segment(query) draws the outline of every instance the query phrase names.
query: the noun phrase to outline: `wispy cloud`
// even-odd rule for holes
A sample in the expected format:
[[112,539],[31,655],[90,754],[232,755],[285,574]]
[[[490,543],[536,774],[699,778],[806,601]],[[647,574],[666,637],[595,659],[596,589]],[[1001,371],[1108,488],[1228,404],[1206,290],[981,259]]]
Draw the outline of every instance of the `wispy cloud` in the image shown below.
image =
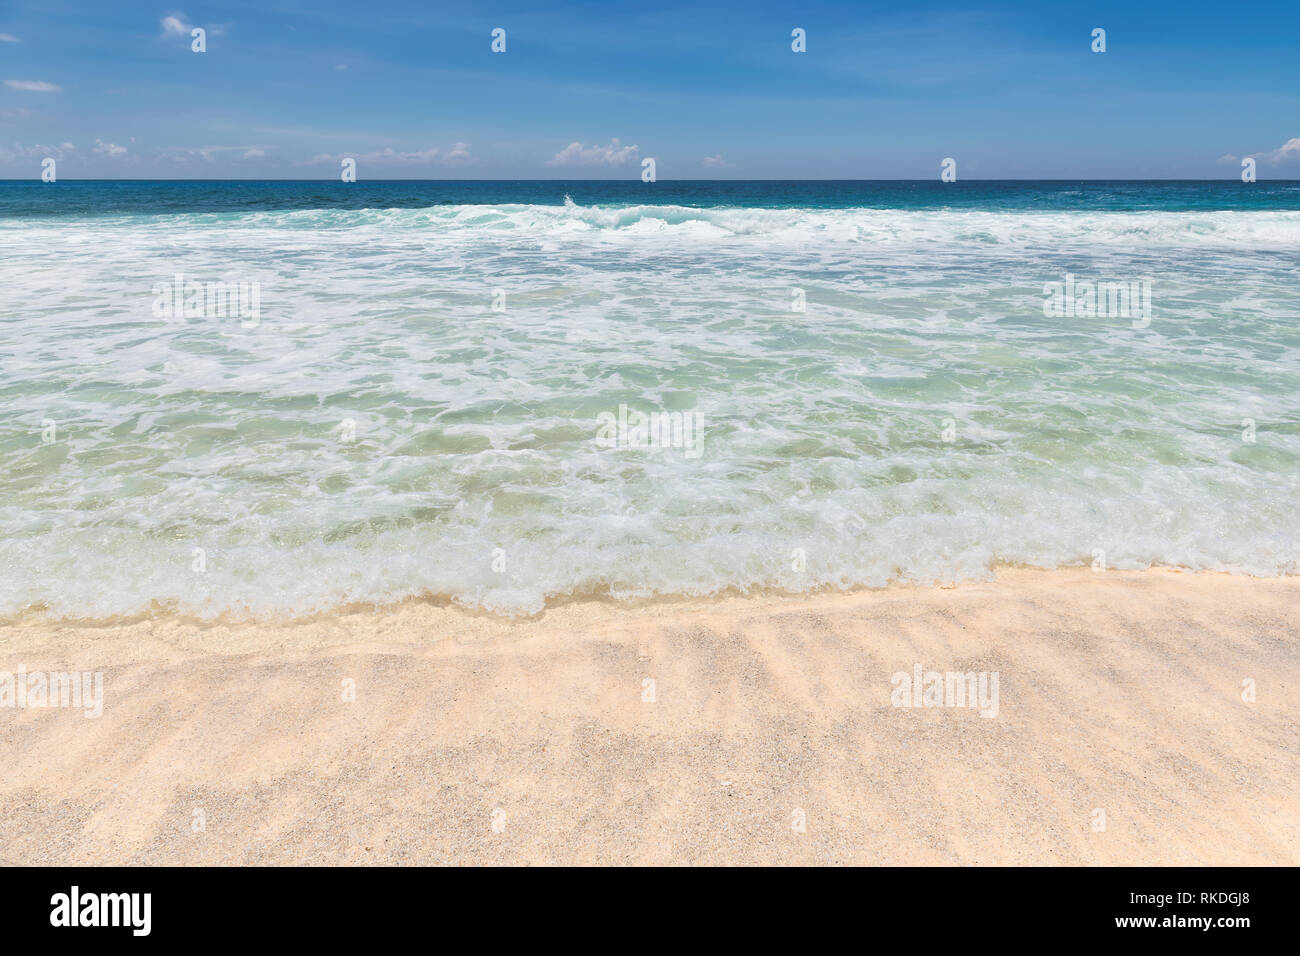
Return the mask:
[[635,161],[639,152],[638,145],[622,145],[618,138],[613,138],[610,144],[605,146],[595,145],[588,147],[577,141],[572,142],[547,162],[547,166],[576,165],[583,166],[620,165]]
[[5,80],[5,86],[13,89],[32,92],[56,92],[61,90],[61,86],[43,81],[23,80]]
[[128,151],[126,147],[119,146],[113,143],[106,143],[99,139],[96,139],[96,145],[93,151],[114,158],[120,158],[126,156]]
[[319,154],[297,165],[306,165],[335,164],[346,158],[354,158],[359,164],[392,165],[412,165],[436,163],[446,165],[455,165],[470,162],[472,158],[469,149],[469,144],[459,142],[447,147],[435,147],[414,151],[398,151],[390,148],[363,154],[342,153],[338,154]]
[[161,19],[160,23],[164,36],[179,36],[190,37],[193,26],[187,19],[184,13],[172,12]]
[[700,164],[707,168],[727,168],[733,165],[725,161],[720,153],[712,156],[705,156]]
[[0,147],[0,163],[5,165],[24,160],[37,160],[49,157],[61,161],[68,155],[77,151],[77,147],[69,141],[57,146],[44,145],[40,144],[30,147],[24,147],[16,143],[10,148]]
[[198,147],[171,147],[160,150],[158,154],[159,159],[181,164],[196,160],[211,162],[218,158],[220,154],[239,153],[245,159],[265,156],[265,147],[259,144],[246,144],[244,145],[213,145]]
[[455,143],[449,150],[445,151],[442,158],[445,163],[450,163],[469,162],[472,158],[469,152],[469,148],[468,144],[462,143]]
[[1258,162],[1269,164],[1281,164],[1300,158],[1300,137],[1293,137],[1276,149],[1246,153],[1239,157],[1234,154],[1226,154],[1218,158],[1218,163],[1234,164],[1241,158],[1253,158]]
[[15,43],[20,43],[21,41],[19,37],[6,33],[0,33],[0,42]]
[[1264,154],[1263,158],[1270,163],[1280,163],[1295,159],[1300,158],[1300,137],[1293,137],[1277,149]]

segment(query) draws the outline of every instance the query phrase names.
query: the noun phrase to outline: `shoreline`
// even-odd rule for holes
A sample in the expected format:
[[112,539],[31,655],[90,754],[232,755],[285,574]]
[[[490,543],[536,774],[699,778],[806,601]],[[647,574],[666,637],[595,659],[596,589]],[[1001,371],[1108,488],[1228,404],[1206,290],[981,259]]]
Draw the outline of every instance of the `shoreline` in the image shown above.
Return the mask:
[[[993,581],[825,593],[691,598],[637,605],[572,601],[520,619],[419,602],[276,624],[195,624],[172,618],[96,625],[36,621],[0,627],[0,670],[103,672],[103,714],[95,719],[69,708],[0,708],[0,757],[10,769],[0,787],[0,863],[776,863],[1280,865],[1300,863],[1300,654],[1300,580],[1200,572],[1001,569]],[[967,706],[896,706],[894,677],[926,671],[998,675],[996,717]],[[1255,700],[1243,700],[1245,680],[1254,681]]]
[[[998,563],[981,576],[956,579],[948,583],[895,579],[882,586],[857,584],[844,588],[826,584],[799,591],[757,585],[746,589],[733,585],[708,593],[671,592],[635,597],[617,597],[605,591],[548,597],[540,611],[501,612],[485,606],[465,603],[455,595],[422,593],[382,603],[352,602],[297,614],[273,612],[264,614],[223,611],[213,617],[156,605],[150,611],[106,616],[52,615],[48,609],[29,606],[16,613],[0,616],[0,630],[46,627],[92,629],[106,629],[145,624],[170,624],[201,629],[219,627],[237,629],[253,628],[286,629],[342,618],[400,615],[409,609],[427,607],[469,617],[481,617],[504,623],[539,622],[555,612],[574,607],[607,609],[611,613],[659,608],[691,609],[727,601],[811,600],[872,594],[884,596],[898,593],[964,589],[1013,580],[1019,575],[1063,574],[1073,575],[1092,570],[1086,565],[1035,566]],[[1258,575],[1245,572],[1158,565],[1137,569],[1107,569],[1104,574],[1180,575],[1195,578],[1300,581],[1300,572]]]

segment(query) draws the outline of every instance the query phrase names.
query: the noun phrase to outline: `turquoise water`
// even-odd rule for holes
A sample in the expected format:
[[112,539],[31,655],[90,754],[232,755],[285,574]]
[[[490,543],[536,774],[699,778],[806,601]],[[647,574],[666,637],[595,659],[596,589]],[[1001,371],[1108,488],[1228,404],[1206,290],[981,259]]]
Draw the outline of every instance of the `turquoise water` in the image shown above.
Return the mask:
[[1300,210],[1300,181],[1263,181],[1247,185],[1237,181],[965,181],[943,183],[936,181],[663,181],[647,185],[638,180],[420,181],[364,181],[348,184],[335,181],[67,181],[47,185],[28,180],[0,180],[0,217],[93,216],[176,213],[238,213],[301,210],[422,209],[437,205],[562,205],[567,197],[580,206],[625,207],[648,203],[664,206],[788,209],[937,209],[997,211],[1175,212]]
[[[306,614],[344,604],[432,596],[505,613],[529,613],[573,595],[640,597],[768,588],[799,590],[979,579],[1000,564],[1131,568],[1161,565],[1267,575],[1296,573],[1300,549],[1297,485],[1300,466],[1300,183],[557,183],[0,183],[0,616],[34,609],[80,618],[172,610],[200,616]],[[632,446],[633,435],[601,432],[621,415],[673,413],[694,428],[687,442]],[[1134,302],[1048,314],[1045,284],[1124,283]],[[177,279],[195,314],[168,312]],[[245,290],[225,308],[213,285]]]

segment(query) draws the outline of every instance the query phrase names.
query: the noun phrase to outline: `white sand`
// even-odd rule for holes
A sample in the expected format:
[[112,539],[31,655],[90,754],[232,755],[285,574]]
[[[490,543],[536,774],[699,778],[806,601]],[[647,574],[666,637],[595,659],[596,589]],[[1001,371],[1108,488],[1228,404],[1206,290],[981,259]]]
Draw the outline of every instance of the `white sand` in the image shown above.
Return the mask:
[[[417,604],[280,625],[202,626],[170,619],[90,627],[36,623],[0,628],[0,669],[103,671],[103,716],[90,720],[74,709],[0,709],[0,863],[795,863],[1300,864],[1300,579],[1086,571],[1004,572],[994,584],[794,597],[742,597],[648,605],[572,604],[522,622]],[[892,673],[926,670],[999,673],[998,717],[984,719],[974,709],[891,707]],[[356,702],[343,701],[343,680],[355,680]],[[1245,679],[1255,681],[1256,701],[1241,698]],[[654,702],[643,701],[645,679],[654,680]],[[796,809],[807,819],[804,833],[792,828]]]

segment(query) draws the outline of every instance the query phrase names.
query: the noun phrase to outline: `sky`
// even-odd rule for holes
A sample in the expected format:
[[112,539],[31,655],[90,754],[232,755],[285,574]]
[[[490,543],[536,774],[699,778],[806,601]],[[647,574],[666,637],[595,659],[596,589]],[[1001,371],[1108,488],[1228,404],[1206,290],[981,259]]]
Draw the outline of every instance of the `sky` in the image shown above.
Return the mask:
[[[194,3],[173,7],[135,0],[3,0],[0,4],[0,178],[39,178],[43,158],[57,159],[59,179],[337,179],[343,157],[354,158],[360,179],[639,179],[644,158],[654,158],[658,179],[931,179],[951,156],[962,179],[1051,179],[1238,178],[1242,156],[1255,158],[1259,179],[1300,177],[1300,2],[995,2],[933,3],[821,2],[467,3],[310,0]],[[505,52],[492,52],[495,29],[505,30]],[[794,29],[805,31],[806,51],[792,50]],[[1097,27],[1105,31],[1105,52],[1092,51]],[[206,49],[195,53],[193,29],[203,29]]]

